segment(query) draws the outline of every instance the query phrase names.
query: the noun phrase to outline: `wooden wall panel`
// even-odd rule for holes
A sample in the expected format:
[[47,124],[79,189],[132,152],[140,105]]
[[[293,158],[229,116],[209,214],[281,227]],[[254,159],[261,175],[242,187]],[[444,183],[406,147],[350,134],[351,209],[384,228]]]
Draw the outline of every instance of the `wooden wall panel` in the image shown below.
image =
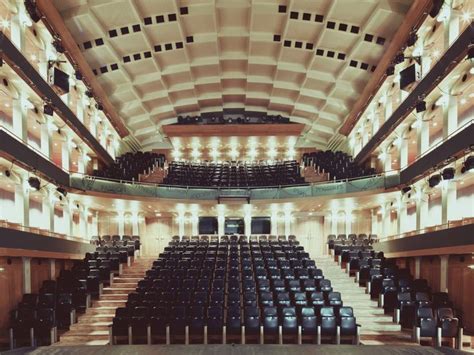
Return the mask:
[[31,293],[38,293],[42,285],[43,281],[49,279],[49,260],[45,259],[33,258],[31,261]]
[[434,292],[438,292],[440,285],[440,258],[437,256],[423,257],[421,261],[420,274],[420,278],[426,279]]
[[[22,297],[22,263],[21,258],[14,258],[0,257],[0,288],[2,291],[2,295],[0,303],[0,340],[3,344],[8,338],[8,330],[10,318],[10,313],[16,306]],[[11,264],[7,263],[10,259]]]
[[468,254],[469,255],[461,255],[451,256],[449,261],[448,276],[448,289],[450,298],[454,303],[455,307],[461,310],[463,314],[465,333],[472,334],[474,333],[474,303],[472,300],[474,289],[474,270],[469,268],[468,265],[472,264],[472,255]]

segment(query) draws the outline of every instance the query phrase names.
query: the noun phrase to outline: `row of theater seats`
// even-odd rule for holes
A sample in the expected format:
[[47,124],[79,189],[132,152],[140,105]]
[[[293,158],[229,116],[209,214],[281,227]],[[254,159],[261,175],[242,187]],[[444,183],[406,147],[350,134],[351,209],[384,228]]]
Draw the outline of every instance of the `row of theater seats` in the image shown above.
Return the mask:
[[334,245],[351,246],[349,245],[356,246],[365,246],[372,245],[378,241],[378,238],[376,234],[369,234],[361,233],[359,234],[338,234],[337,236],[334,234],[329,234],[328,236],[327,243],[330,249],[334,249]]
[[121,246],[134,245],[136,250],[140,250],[140,237],[137,235],[130,236],[128,235],[119,236],[121,235],[95,235],[91,237],[91,243],[102,246],[118,246],[123,245]]
[[321,151],[309,153],[304,153],[302,158],[303,160],[304,166],[313,166],[321,171],[329,173],[331,179],[349,179],[372,175],[376,173],[374,168],[365,168],[356,164],[352,159],[352,157],[343,152],[339,151],[335,152],[329,150],[325,151]]
[[129,152],[117,158],[113,164],[104,169],[98,170],[94,170],[93,175],[94,176],[106,178],[122,180],[137,181],[140,174],[149,173],[156,167],[163,167],[166,159],[165,155],[151,152],[137,152],[133,153]]
[[91,298],[98,298],[102,292],[104,286],[110,285],[113,274],[119,274],[123,264],[128,264],[135,253],[135,243],[125,240],[119,245],[97,246],[95,253],[86,253],[84,259],[75,262],[70,270],[61,270],[58,280],[45,280],[37,294],[30,293],[24,294],[21,301],[15,310],[11,312],[9,337],[11,349],[21,346],[49,345],[58,341],[58,329],[66,330],[77,321],[76,314],[85,312],[91,303]]
[[178,162],[174,161],[169,164],[167,175],[163,181],[163,184],[170,185],[193,186],[218,187],[244,187],[275,186],[304,184],[305,180],[300,173],[300,168],[298,162],[294,161],[284,161],[271,164],[262,163],[260,164],[247,164],[239,162],[211,163],[200,163]]
[[110,344],[163,343],[167,344],[214,343],[320,343],[325,340],[340,343],[341,339],[358,343],[359,329],[351,307],[344,307],[340,293],[333,291],[330,280],[326,279],[301,245],[296,240],[250,241],[243,237],[233,236],[210,242],[207,237],[196,240],[173,240],[159,256],[143,280],[139,281],[136,292],[130,294],[125,307],[117,309],[111,329]]
[[446,292],[432,292],[426,279],[413,279],[409,269],[399,268],[393,260],[386,259],[382,252],[369,251],[358,245],[345,245],[341,243],[328,242],[329,248],[333,251],[335,258],[350,275],[356,275],[356,279],[361,287],[366,287],[372,299],[377,299],[385,314],[392,314],[394,323],[400,324],[403,328],[412,330],[412,337],[415,342],[420,343],[422,338],[430,338],[437,346],[441,346],[443,340],[454,340],[457,348],[461,348],[463,332],[462,323],[462,314],[454,308]]

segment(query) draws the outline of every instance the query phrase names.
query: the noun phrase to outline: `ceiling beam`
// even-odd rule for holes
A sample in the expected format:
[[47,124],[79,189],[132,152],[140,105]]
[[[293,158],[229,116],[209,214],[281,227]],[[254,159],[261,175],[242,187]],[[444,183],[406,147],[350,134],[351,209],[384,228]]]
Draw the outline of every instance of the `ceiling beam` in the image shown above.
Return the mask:
[[82,54],[70,32],[67,28],[61,16],[50,0],[37,0],[36,4],[39,10],[45,18],[45,24],[55,33],[61,38],[61,42],[69,59],[78,70],[82,73],[84,80],[90,87],[99,101],[102,105],[104,109],[104,113],[118,133],[123,138],[130,134],[127,128],[109,100],[107,95],[97,80],[85,58]]
[[394,57],[400,49],[406,42],[411,31],[419,27],[427,15],[432,4],[432,0],[414,0],[413,3],[398,30],[395,34],[384,54],[377,65],[377,67],[368,83],[365,87],[361,95],[354,105],[351,111],[345,120],[344,124],[340,128],[339,133],[347,136],[355,125],[368,105],[386,78],[386,70],[390,65]]

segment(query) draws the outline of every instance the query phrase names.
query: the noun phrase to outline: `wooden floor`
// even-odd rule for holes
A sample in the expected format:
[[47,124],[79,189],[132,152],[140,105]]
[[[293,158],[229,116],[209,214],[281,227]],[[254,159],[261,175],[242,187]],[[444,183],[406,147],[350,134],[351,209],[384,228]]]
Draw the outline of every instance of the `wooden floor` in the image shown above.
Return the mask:
[[316,354],[329,355],[393,355],[397,354],[428,355],[455,354],[463,354],[463,352],[457,351],[450,348],[438,348],[415,346],[362,346],[340,345],[249,345],[150,345],[96,346],[75,346],[43,347],[36,349],[27,349],[29,348],[18,349],[13,352],[7,352],[4,354],[29,354],[33,355],[58,354],[105,355],[121,355],[138,354],[142,355],[155,354],[178,355],[184,354],[189,355],[224,355],[258,354],[265,355],[312,355]]

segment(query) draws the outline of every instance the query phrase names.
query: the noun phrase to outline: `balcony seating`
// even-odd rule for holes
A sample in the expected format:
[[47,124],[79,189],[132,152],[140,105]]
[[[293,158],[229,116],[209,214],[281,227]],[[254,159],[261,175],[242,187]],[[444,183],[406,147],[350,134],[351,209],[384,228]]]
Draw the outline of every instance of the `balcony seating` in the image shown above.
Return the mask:
[[329,151],[321,151],[303,154],[302,160],[305,166],[313,166],[318,170],[322,172],[329,173],[331,179],[339,180],[340,179],[349,179],[372,175],[375,174],[375,170],[371,168],[366,169],[366,168],[359,166],[353,162],[352,157],[341,151],[335,152],[327,150]]
[[[247,241],[246,239],[230,238],[212,242],[207,238],[182,239],[171,241],[153,264],[152,269],[147,271],[145,278],[138,283],[136,292],[129,294],[126,306],[118,311],[110,330],[111,339],[114,344],[159,343],[173,344],[208,343],[293,343],[300,344],[304,342],[319,343],[323,340],[338,343],[339,330],[343,328],[343,334],[349,336],[357,333],[349,329],[353,314],[345,310],[339,293],[333,290],[330,281],[326,280],[315,264],[310,262],[308,255],[296,240]],[[269,270],[280,270],[279,278],[271,278]],[[139,324],[134,322],[133,315],[138,313]],[[294,270],[307,272],[300,274]],[[305,265],[312,267],[306,270]]]
[[163,184],[167,185],[184,186],[223,187],[240,187],[245,188],[249,187],[272,186],[295,185],[305,184],[305,179],[301,176],[299,165],[296,161],[284,161],[271,164],[247,164],[239,162],[211,163],[198,163],[178,162],[174,161],[169,164],[167,176],[163,179]]
[[99,177],[110,179],[133,181],[138,180],[140,174],[152,172],[150,171],[157,167],[164,167],[165,159],[165,155],[151,152],[141,152],[131,153],[129,152],[117,158],[113,164],[105,169],[101,170],[94,170],[93,175]]

